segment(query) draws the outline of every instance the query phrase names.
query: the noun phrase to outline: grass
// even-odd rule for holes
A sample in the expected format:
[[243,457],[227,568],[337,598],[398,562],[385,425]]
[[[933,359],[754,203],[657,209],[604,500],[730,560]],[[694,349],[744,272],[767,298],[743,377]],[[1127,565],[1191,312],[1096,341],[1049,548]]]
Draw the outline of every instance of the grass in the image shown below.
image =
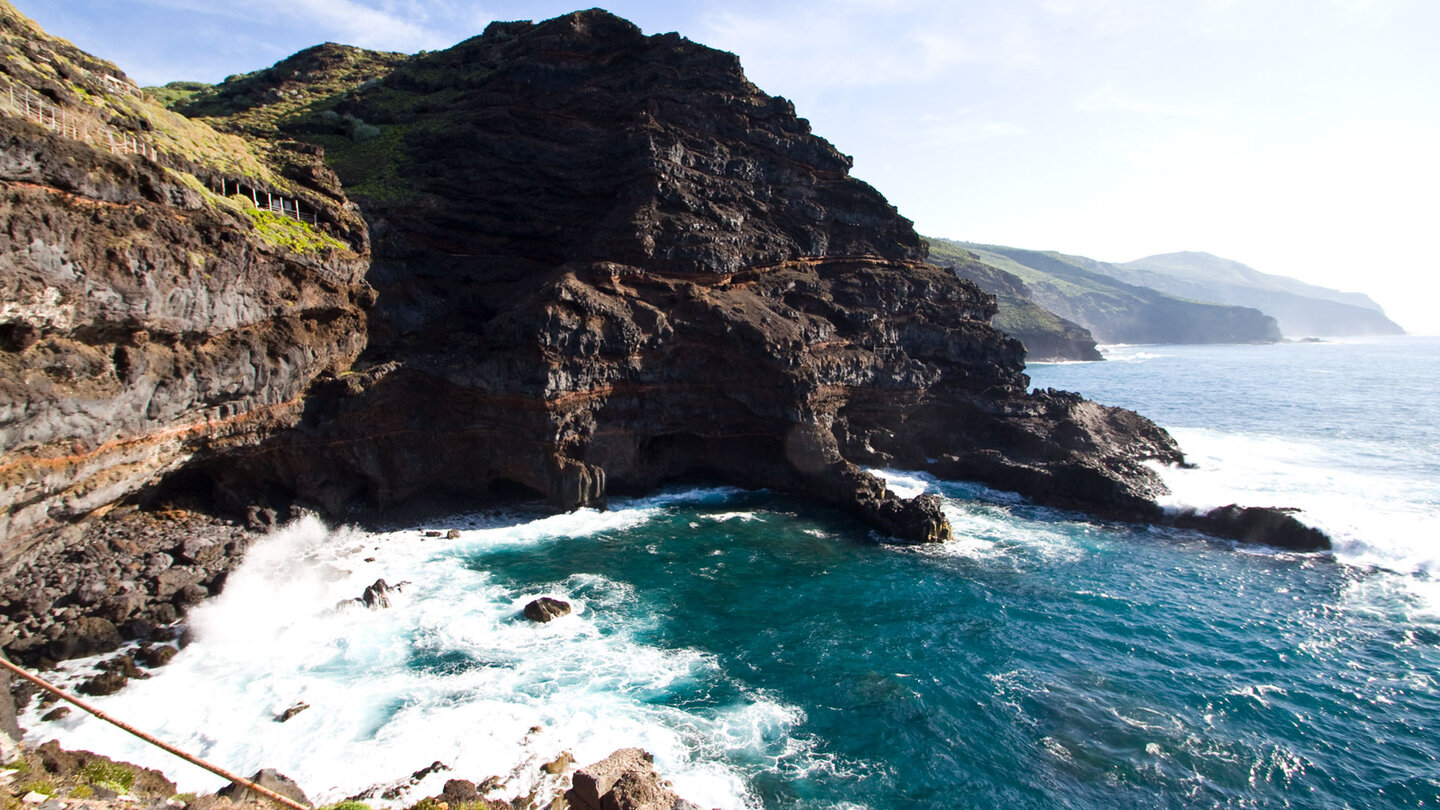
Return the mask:
[[321,253],[331,249],[342,250],[348,249],[344,243],[333,237],[318,230],[306,223],[274,212],[241,205],[241,210],[252,220],[256,235],[265,242],[298,254]]
[[37,780],[26,784],[20,788],[21,795],[28,793],[36,793],[47,796],[53,796],[57,791],[55,784],[48,780]]
[[173,110],[191,100],[198,94],[207,90],[213,86],[201,82],[183,81],[175,81],[162,86],[143,88],[157,103],[168,109]]
[[81,769],[80,775],[93,785],[110,789],[118,793],[127,793],[133,786],[136,774],[133,769],[122,764],[99,760],[92,760]]

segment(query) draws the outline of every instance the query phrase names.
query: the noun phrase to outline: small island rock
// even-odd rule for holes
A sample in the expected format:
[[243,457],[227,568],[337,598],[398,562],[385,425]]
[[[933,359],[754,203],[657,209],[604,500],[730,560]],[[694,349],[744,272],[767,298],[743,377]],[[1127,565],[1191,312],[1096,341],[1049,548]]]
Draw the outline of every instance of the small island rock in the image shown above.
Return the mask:
[[525,617],[533,622],[544,623],[572,612],[571,605],[565,601],[548,597],[541,597],[527,604],[523,610]]

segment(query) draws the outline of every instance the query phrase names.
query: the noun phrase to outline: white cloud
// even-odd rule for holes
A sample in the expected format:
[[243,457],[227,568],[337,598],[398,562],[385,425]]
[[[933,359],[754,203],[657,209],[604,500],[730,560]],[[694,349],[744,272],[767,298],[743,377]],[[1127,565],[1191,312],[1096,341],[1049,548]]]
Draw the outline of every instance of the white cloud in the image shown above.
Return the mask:
[[893,133],[897,143],[904,143],[909,147],[919,146],[930,147],[949,147],[997,138],[1012,138],[1026,135],[1025,127],[1015,122],[993,119],[975,110],[965,109],[946,113],[921,115],[917,121],[899,121],[904,126],[894,128]]
[[267,20],[273,26],[278,20],[294,30],[310,33],[315,42],[330,40],[372,49],[408,51],[446,47],[464,36],[480,32],[476,26],[489,15],[447,4],[417,2],[369,4],[355,0],[251,0],[245,4],[215,3],[208,0],[141,0],[149,5],[240,21]]
[[747,70],[760,77],[781,77],[787,85],[813,88],[868,87],[918,83],[952,76],[958,66],[973,64],[1028,65],[1038,61],[1025,25],[1015,25],[1010,14],[994,14],[993,3],[955,4],[933,0],[850,0],[832,3],[804,3],[750,12],[727,9],[701,15],[698,36],[702,42],[740,54]]
[[1116,112],[1165,117],[1186,118],[1213,118],[1222,114],[1225,108],[1218,104],[1164,102],[1139,100],[1128,93],[1119,89],[1112,83],[1107,84],[1079,99],[1074,106],[1078,111],[1106,113]]

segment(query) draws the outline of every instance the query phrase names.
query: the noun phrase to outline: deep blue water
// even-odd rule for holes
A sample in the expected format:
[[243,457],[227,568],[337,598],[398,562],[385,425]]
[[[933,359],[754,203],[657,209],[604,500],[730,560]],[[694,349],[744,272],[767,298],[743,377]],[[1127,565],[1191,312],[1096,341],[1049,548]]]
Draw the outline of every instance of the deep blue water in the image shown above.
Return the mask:
[[[538,521],[497,515],[456,518],[462,538],[417,541],[417,530],[380,535],[299,525],[262,548],[222,597],[195,617],[200,637],[166,672],[111,699],[114,714],[170,711],[164,731],[238,767],[274,764],[329,801],[440,758],[471,779],[531,768],[563,749],[588,762],[623,744],[647,746],[681,793],[705,805],[804,808],[1418,807],[1440,804],[1440,595],[1435,578],[1440,340],[1408,339],[1370,343],[1241,347],[1119,347],[1107,363],[1035,366],[1033,381],[1141,410],[1173,429],[1201,468],[1172,474],[1176,504],[1290,499],[1338,537],[1335,554],[1287,554],[1171,531],[1098,522],[974,486],[890,472],[893,487],[942,493],[958,540],[932,549],[886,545],[849,518],[776,494],[715,490],[671,493]],[[332,608],[378,574],[414,582],[390,612]],[[518,618],[519,606],[540,593],[571,599],[578,613],[538,628]],[[80,720],[43,729],[95,745],[111,739]],[[313,707],[281,727],[266,714],[301,697]],[[269,661],[253,661],[257,642],[278,651]],[[176,693],[206,693],[177,709]]]

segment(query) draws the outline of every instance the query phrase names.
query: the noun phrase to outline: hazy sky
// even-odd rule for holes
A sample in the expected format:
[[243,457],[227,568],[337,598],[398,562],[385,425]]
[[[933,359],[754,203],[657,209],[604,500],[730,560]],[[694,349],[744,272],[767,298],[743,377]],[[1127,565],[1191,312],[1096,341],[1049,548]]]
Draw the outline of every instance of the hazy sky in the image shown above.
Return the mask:
[[[1440,232],[1440,8],[1438,0],[749,0],[618,0],[605,6],[653,33],[677,30],[692,40],[738,53],[751,79],[768,93],[789,97],[818,133],[855,158],[854,174],[880,189],[924,234],[1072,253],[1115,262],[1180,250],[1206,251],[1318,284],[1369,293],[1410,331],[1440,334],[1440,255],[1429,237]],[[50,32],[115,62],[143,85],[185,79],[210,81],[265,66],[323,40],[401,51],[443,48],[479,32],[491,19],[545,19],[579,7],[569,3],[428,0],[13,0]]]

